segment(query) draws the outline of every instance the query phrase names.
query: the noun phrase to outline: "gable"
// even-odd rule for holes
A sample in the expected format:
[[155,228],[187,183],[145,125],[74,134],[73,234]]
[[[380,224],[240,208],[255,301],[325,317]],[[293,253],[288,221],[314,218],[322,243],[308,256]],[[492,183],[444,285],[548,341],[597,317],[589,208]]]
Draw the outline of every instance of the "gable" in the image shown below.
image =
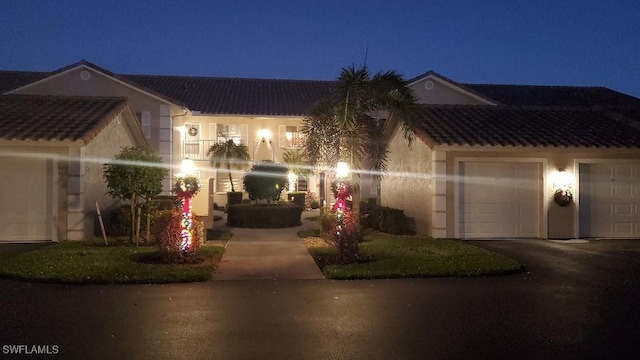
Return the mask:
[[71,96],[124,96],[136,102],[175,105],[183,107],[179,102],[140,86],[89,63],[83,61],[65,68],[60,69],[41,79],[8,92],[10,94],[50,95]]
[[433,72],[429,72],[424,76],[415,78],[409,82],[409,86],[413,91],[418,103],[423,104],[442,104],[475,105],[492,105],[496,103],[491,100],[468,89],[456,83]]

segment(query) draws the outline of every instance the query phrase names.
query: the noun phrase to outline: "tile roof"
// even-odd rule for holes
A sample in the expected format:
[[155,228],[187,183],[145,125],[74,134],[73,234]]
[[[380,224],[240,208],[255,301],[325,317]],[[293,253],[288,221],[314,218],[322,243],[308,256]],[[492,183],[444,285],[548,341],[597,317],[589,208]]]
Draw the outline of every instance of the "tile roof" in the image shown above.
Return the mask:
[[530,146],[555,147],[640,147],[640,128],[627,121],[621,121],[607,111],[584,108],[546,108],[458,105],[419,105],[416,112],[416,134],[428,145],[489,146]]
[[170,76],[148,75],[121,75],[129,80],[184,103],[190,110],[211,114],[256,115],[305,115],[312,105],[330,93],[335,87],[335,81],[262,79]]
[[501,104],[515,106],[640,106],[640,99],[603,87],[565,86],[516,85],[474,84],[460,84],[463,86],[496,101]]
[[128,104],[126,98],[100,97],[74,97],[52,96],[16,95],[0,95],[0,139],[7,140],[56,140],[60,141],[69,140],[82,140],[88,142],[113,120],[115,116],[122,112]]

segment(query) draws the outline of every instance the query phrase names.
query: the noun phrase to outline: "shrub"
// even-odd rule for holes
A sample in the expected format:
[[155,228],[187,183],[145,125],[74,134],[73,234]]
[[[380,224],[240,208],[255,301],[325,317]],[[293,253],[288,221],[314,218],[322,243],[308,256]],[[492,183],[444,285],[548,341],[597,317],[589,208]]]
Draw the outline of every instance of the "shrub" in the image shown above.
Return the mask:
[[399,235],[404,235],[415,234],[415,224],[414,220],[406,216],[403,210],[380,206],[375,205],[371,205],[371,200],[367,199],[361,203],[361,210],[360,223],[365,227],[387,233]]
[[227,192],[227,206],[231,205],[240,204],[242,201],[243,193],[241,192]]
[[299,206],[305,207],[305,203],[306,193],[304,192],[289,192],[287,195],[292,202]]
[[265,199],[269,204],[273,201],[278,201],[281,193],[288,181],[288,169],[282,165],[269,162],[263,162],[253,166],[251,170],[246,173],[243,179],[244,188],[248,193],[251,200]]
[[189,257],[197,253],[203,241],[203,228],[197,219],[192,218],[193,223],[192,244],[187,254],[183,254],[180,247],[182,242],[181,231],[182,215],[180,211],[173,209],[160,211],[154,225],[154,234],[156,234],[156,245],[165,260],[173,262],[180,262],[184,261]]
[[317,197],[314,193],[309,190],[307,190],[305,198],[305,208],[308,209],[316,209],[320,207],[320,205]]
[[246,228],[280,228],[296,226],[300,225],[300,220],[303,207],[296,205],[265,205],[245,204],[231,205],[228,210],[227,225]]
[[352,263],[358,261],[358,244],[363,238],[360,231],[359,226],[352,212],[348,210],[343,212],[342,227],[342,234],[338,235],[336,231],[339,221],[336,213],[332,212],[326,212],[321,215],[320,224],[320,236],[328,243],[334,246],[338,252],[339,262],[344,263]]

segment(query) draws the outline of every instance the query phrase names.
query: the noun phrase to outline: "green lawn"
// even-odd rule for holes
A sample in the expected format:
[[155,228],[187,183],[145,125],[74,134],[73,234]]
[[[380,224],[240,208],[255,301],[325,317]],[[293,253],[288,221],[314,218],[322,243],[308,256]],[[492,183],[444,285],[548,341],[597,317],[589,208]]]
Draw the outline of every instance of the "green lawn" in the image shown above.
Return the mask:
[[445,239],[434,239],[417,236],[399,236],[375,232],[370,232],[365,235],[365,240],[359,246],[362,263],[343,265],[336,264],[336,250],[331,247],[309,247],[309,251],[327,278],[334,279],[410,278],[429,277],[462,277],[498,275],[514,273],[521,271],[521,264],[511,258],[455,240]]
[[203,246],[198,255],[203,261],[197,264],[173,264],[145,263],[140,260],[146,258],[152,258],[156,248],[147,246],[136,247],[123,245],[106,247],[99,244],[83,242],[62,242],[0,261],[0,277],[40,282],[75,283],[160,283],[206,281],[211,279],[219,260],[224,252],[224,248],[215,246]]
[[207,240],[229,240],[233,237],[233,233],[227,230],[224,230],[215,228],[213,229],[207,229]]

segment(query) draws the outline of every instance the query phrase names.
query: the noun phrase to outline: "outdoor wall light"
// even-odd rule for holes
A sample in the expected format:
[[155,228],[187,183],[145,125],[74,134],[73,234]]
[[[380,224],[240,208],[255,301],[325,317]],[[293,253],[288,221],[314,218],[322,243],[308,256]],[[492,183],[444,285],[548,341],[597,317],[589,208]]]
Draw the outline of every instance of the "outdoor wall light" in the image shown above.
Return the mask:
[[338,162],[336,168],[336,177],[339,178],[343,178],[348,176],[349,174],[349,167],[347,163],[340,161],[342,162]]
[[192,160],[188,158],[184,158],[181,162],[181,173],[183,176],[192,175],[195,173],[195,166],[193,160]]
[[271,143],[271,133],[269,130],[265,129],[262,129],[258,131],[258,137],[262,143],[268,142]]
[[554,202],[562,207],[568,206],[571,202],[573,197],[572,193],[573,181],[572,177],[567,171],[561,170],[552,174],[552,186],[554,190]]

